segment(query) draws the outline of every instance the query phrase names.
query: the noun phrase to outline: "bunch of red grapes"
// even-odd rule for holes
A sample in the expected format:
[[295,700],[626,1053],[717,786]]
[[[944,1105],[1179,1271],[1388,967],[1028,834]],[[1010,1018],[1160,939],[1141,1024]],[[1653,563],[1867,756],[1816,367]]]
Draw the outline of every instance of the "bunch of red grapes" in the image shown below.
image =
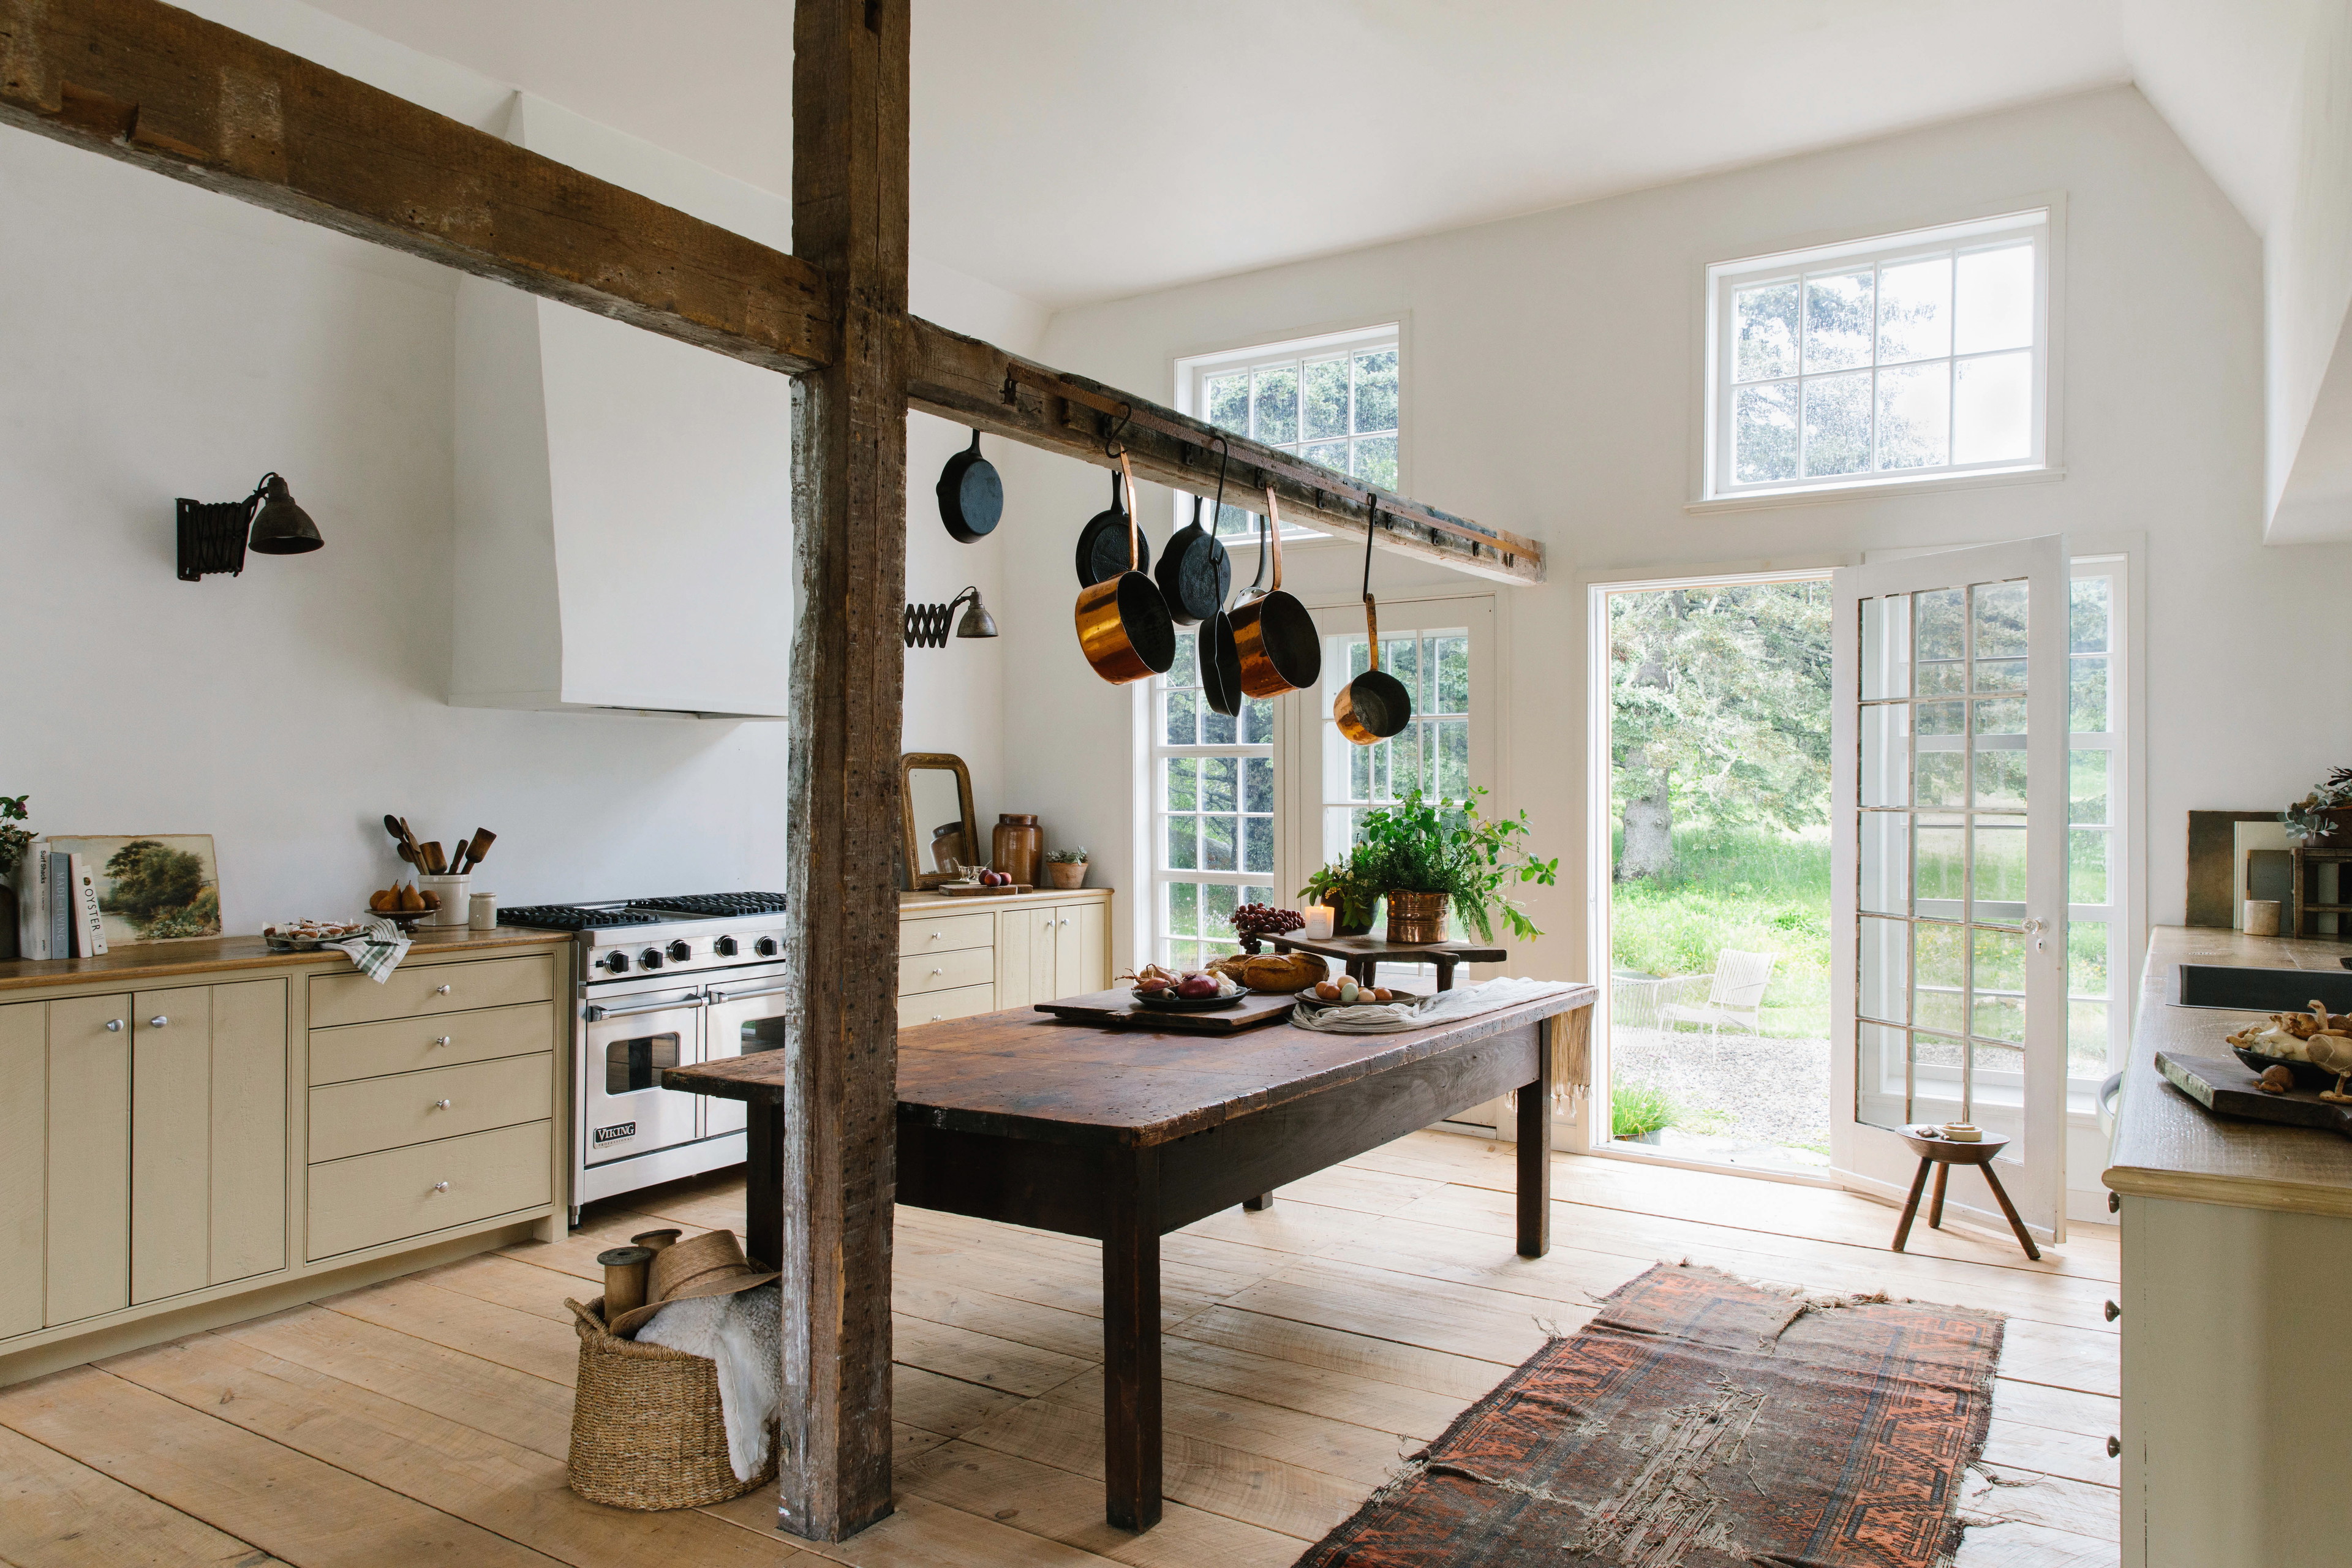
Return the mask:
[[1261,952],[1261,939],[1301,929],[1306,922],[1297,911],[1253,902],[1238,907],[1230,917],[1230,922],[1236,932],[1242,951],[1254,956]]

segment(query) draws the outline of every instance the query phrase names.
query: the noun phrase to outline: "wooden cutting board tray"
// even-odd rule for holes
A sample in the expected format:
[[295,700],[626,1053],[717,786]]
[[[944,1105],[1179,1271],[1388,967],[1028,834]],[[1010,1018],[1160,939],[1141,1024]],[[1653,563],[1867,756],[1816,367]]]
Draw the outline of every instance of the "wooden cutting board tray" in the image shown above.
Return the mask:
[[1135,1001],[1130,988],[1117,989],[1034,1005],[1036,1010],[1076,1022],[1104,1027],[1138,1027],[1161,1031],[1230,1036],[1282,1021],[1289,1016],[1296,1002],[1290,994],[1249,994],[1232,1007],[1197,1012],[1167,1012],[1146,1007]]
[[2215,1114],[2330,1130],[2352,1138],[2352,1106],[2321,1100],[2316,1092],[2298,1089],[2273,1096],[2256,1088],[2257,1075],[2238,1059],[2158,1052],[2155,1064],[2169,1083]]

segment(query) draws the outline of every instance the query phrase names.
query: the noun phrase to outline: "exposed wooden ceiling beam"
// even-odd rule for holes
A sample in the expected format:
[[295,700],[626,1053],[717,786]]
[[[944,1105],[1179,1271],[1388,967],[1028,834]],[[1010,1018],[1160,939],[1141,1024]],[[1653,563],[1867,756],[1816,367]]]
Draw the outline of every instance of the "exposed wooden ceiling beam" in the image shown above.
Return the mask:
[[823,274],[803,261],[157,0],[0,0],[0,120],[269,208],[779,371],[800,374],[827,364],[837,355],[838,326]]
[[[909,406],[1065,456],[1107,467],[1106,435],[1116,426],[1139,477],[1206,497],[1215,491],[1222,442],[1231,442],[1225,499],[1244,507],[1269,483],[1275,488],[1286,521],[1360,540],[1367,528],[1370,490],[1360,482],[1123,391],[1021,359],[980,341],[911,316],[906,321]],[[1405,498],[1381,493],[1377,547],[1507,584],[1543,582],[1545,563],[1542,543],[1459,518]]]

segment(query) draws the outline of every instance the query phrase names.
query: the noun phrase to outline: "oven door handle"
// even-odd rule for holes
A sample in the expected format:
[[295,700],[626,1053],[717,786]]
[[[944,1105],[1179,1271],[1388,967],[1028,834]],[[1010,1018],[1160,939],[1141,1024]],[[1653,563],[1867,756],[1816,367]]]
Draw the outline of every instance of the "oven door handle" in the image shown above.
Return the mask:
[[585,1010],[585,1020],[592,1022],[633,1015],[677,1009],[701,1008],[707,1005],[705,997],[698,994],[684,998],[609,1007],[591,1005]]
[[790,982],[779,984],[747,990],[723,991],[713,990],[708,993],[709,1001],[713,1005],[732,1001],[782,994],[793,988]]

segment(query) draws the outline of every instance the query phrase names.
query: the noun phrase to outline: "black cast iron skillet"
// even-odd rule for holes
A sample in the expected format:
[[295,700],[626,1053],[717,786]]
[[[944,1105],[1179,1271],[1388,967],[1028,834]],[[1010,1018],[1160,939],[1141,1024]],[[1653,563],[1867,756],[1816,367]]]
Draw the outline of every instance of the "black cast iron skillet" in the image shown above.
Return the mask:
[[1171,539],[1159,562],[1154,574],[1177,626],[1185,626],[1200,624],[1217,613],[1229,592],[1232,574],[1228,552],[1221,540],[1202,527],[1202,499],[1195,495],[1192,521]]
[[1321,641],[1310,614],[1299,600],[1282,590],[1281,528],[1276,494],[1270,484],[1265,490],[1265,526],[1273,565],[1273,585],[1259,595],[1237,605],[1229,614],[1239,659],[1242,689],[1249,697],[1270,698],[1313,685],[1320,679]]
[[1003,484],[995,468],[980,455],[981,432],[974,428],[970,447],[952,456],[943,468],[935,489],[942,521],[951,537],[962,543],[974,543],[992,531],[1001,519],[1003,499]]
[[[1242,700],[1239,658],[1232,625],[1220,595],[1220,605],[1202,626],[1196,638],[1203,693],[1213,711],[1227,717],[1237,716]],[[1211,526],[1213,531],[1222,520],[1222,502],[1230,452],[1228,441],[1220,434],[1221,467]],[[1265,578],[1265,549],[1261,537],[1257,569],[1252,586],[1254,590]]]
[[1080,587],[1090,587],[1112,580],[1129,570],[1150,573],[1151,557],[1149,541],[1127,510],[1132,500],[1130,489],[1127,504],[1122,503],[1120,473],[1115,469],[1111,473],[1112,505],[1093,516],[1082,529],[1075,557]]
[[1356,745],[1370,745],[1398,734],[1412,719],[1411,695],[1400,680],[1381,669],[1376,604],[1369,586],[1372,533],[1377,525],[1377,496],[1372,497],[1367,521],[1367,542],[1362,595],[1370,640],[1370,662],[1367,670],[1355,676],[1335,699],[1332,714],[1341,732]]

